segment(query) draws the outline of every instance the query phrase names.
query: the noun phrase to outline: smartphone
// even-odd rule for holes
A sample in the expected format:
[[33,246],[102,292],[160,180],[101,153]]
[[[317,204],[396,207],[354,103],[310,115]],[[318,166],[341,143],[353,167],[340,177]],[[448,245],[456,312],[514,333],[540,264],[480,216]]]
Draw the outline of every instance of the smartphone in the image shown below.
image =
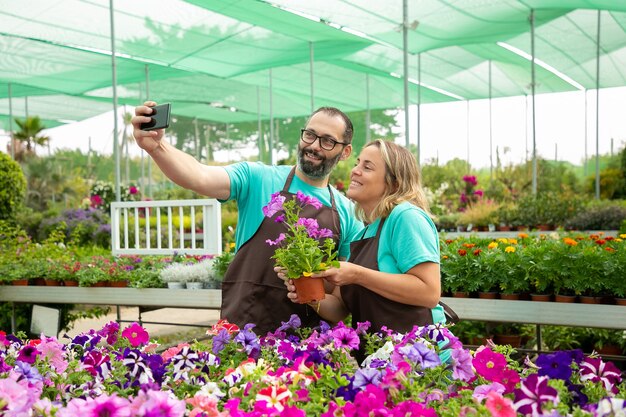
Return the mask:
[[170,117],[171,103],[167,103],[151,107],[154,112],[150,115],[151,121],[147,123],[142,123],[140,127],[141,130],[148,131],[167,128],[169,127]]

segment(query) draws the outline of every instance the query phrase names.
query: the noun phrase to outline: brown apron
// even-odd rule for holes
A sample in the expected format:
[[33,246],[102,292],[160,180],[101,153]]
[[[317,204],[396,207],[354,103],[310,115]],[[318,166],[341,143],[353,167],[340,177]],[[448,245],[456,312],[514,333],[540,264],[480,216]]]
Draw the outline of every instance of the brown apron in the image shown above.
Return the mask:
[[[379,331],[383,325],[391,329],[402,333],[410,331],[414,325],[425,326],[433,323],[432,313],[430,308],[414,306],[397,302],[382,296],[360,285],[352,284],[340,287],[342,298],[347,308],[352,314],[352,325],[356,328],[357,323],[368,321],[372,324],[368,332],[373,333]],[[378,250],[380,235],[385,219],[382,218],[375,237],[357,240],[351,243],[351,255],[349,261],[367,268],[379,271],[378,262]],[[364,231],[362,236],[366,235]]]
[[[273,219],[281,213],[277,213],[271,218],[264,217],[261,224],[253,236],[238,250],[225,275],[222,287],[222,296],[221,317],[241,327],[248,323],[256,324],[254,331],[261,336],[275,330],[293,314],[297,314],[302,322],[302,326],[314,327],[319,325],[320,317],[309,305],[292,303],[287,297],[287,290],[283,282],[275,273],[273,256],[275,248],[266,243],[267,239],[275,239],[288,228],[282,223],[276,223]],[[328,185],[331,207],[323,206],[319,210],[307,204],[300,213],[300,217],[316,218],[320,227],[330,229],[337,248],[341,232],[339,217],[332,191]],[[288,191],[295,173],[295,166],[290,173],[280,194],[286,197],[287,201],[296,195]]]

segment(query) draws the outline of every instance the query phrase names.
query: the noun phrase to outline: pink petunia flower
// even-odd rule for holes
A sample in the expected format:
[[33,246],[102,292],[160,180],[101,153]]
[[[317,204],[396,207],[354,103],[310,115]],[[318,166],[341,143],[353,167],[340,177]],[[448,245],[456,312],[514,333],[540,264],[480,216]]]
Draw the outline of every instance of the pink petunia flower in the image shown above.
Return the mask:
[[141,326],[138,323],[134,322],[122,331],[122,337],[126,338],[130,342],[131,346],[136,347],[146,344],[149,340],[149,335],[147,331]]
[[488,392],[487,399],[485,405],[487,409],[491,412],[492,417],[515,417],[517,414],[510,399],[504,397],[499,393],[495,391]]

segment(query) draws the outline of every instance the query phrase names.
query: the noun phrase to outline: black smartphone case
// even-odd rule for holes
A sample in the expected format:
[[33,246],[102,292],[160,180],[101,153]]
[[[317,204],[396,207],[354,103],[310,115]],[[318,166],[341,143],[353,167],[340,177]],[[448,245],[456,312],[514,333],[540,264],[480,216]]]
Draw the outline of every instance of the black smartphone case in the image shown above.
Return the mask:
[[150,116],[151,118],[151,122],[141,124],[141,130],[148,131],[152,130],[168,128],[170,120],[170,112],[171,104],[167,103],[167,104],[158,105],[152,108],[153,112]]

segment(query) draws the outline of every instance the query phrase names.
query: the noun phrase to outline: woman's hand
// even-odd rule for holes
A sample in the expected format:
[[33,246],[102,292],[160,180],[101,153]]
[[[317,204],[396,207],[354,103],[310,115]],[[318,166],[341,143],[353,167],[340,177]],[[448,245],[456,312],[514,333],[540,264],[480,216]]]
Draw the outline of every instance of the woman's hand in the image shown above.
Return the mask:
[[334,286],[341,286],[358,283],[360,266],[349,262],[341,261],[339,268],[331,268],[325,271],[313,274],[313,277],[321,277]]

